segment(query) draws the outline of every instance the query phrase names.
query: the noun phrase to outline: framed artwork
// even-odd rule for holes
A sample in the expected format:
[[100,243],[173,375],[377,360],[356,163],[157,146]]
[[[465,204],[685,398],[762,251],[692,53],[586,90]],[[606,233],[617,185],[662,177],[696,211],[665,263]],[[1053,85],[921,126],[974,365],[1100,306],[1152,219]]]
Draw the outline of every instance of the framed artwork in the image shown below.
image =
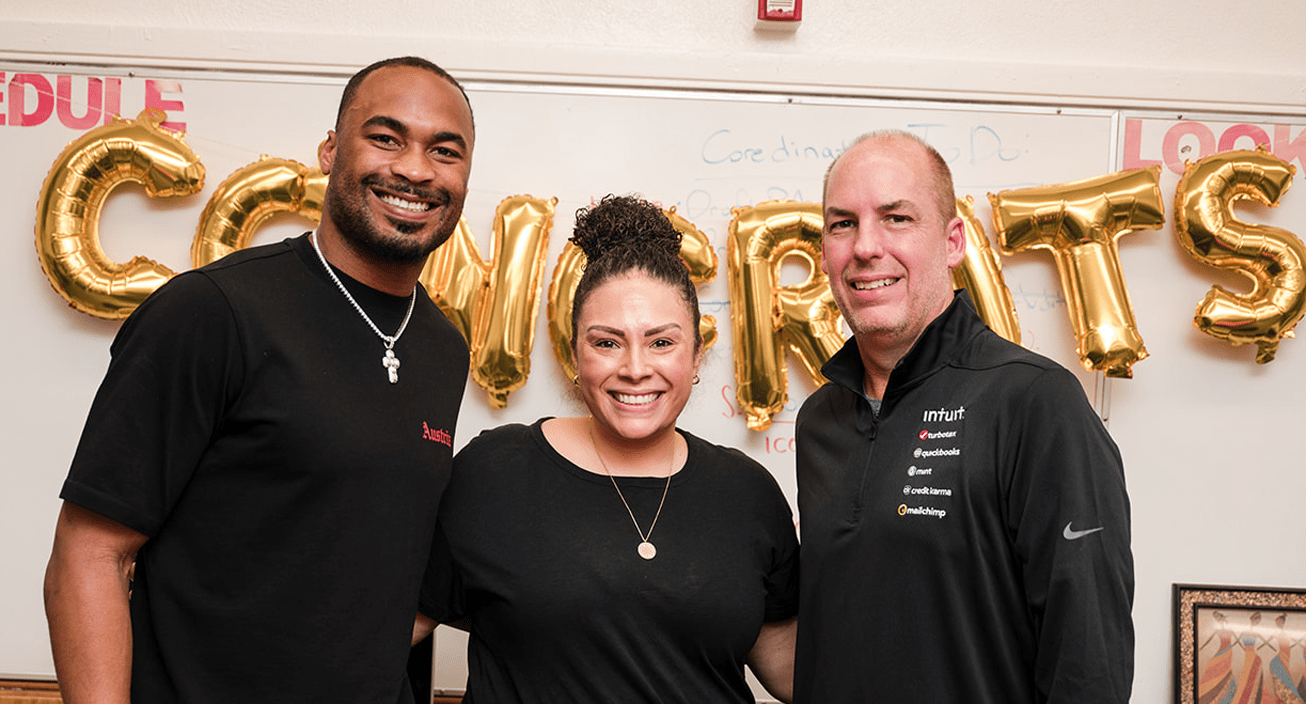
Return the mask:
[[1231,704],[1235,702],[1274,702],[1278,704],[1306,704],[1306,589],[1293,589],[1175,584],[1173,589],[1175,661],[1175,703],[1180,704]]

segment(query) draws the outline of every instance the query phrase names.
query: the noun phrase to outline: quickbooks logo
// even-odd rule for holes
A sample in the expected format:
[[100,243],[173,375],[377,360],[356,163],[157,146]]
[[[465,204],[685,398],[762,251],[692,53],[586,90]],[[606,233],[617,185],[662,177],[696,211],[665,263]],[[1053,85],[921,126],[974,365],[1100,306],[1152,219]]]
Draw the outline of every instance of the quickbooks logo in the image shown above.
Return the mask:
[[960,448],[954,448],[927,450],[917,447],[914,451],[913,456],[918,459],[923,458],[946,456],[960,456]]

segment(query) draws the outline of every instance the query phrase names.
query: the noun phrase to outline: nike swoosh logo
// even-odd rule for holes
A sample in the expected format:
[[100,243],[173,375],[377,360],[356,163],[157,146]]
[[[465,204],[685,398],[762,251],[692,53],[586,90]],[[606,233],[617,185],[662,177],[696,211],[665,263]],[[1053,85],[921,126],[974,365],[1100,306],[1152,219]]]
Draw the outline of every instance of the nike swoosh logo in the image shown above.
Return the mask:
[[1068,540],[1076,540],[1085,536],[1104,530],[1104,527],[1100,527],[1084,530],[1072,530],[1071,526],[1073,522],[1068,522],[1063,531],[1063,537]]

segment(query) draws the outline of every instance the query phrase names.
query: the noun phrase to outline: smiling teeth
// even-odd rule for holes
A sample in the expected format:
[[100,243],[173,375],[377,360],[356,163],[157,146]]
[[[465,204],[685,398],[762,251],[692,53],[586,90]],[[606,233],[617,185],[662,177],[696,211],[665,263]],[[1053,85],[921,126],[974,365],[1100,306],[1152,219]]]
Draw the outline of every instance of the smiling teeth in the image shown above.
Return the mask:
[[413,212],[424,212],[430,209],[431,203],[410,201],[386,194],[379,196],[382,201],[388,204]]
[[863,291],[876,289],[896,283],[899,280],[895,278],[893,279],[883,279],[872,282],[852,282],[852,288]]
[[631,405],[642,405],[651,403],[658,397],[658,393],[653,393],[636,395],[616,393],[614,396],[620,403]]

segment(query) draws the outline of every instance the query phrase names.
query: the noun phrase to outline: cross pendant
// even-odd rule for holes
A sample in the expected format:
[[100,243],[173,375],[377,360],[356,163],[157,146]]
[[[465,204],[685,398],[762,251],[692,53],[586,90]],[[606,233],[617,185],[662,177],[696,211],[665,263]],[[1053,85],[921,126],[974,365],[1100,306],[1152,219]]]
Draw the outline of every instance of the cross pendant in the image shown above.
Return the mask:
[[382,362],[387,371],[389,382],[393,384],[398,382],[398,369],[400,366],[400,361],[395,355],[392,349],[387,349]]

